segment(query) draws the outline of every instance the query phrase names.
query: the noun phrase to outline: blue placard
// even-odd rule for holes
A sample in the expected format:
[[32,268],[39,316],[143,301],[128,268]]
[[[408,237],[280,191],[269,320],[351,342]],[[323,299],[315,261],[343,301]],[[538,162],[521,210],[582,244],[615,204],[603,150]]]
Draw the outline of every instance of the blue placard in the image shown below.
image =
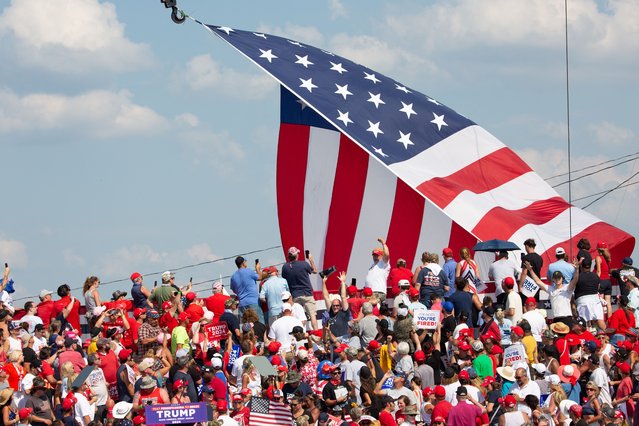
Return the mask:
[[227,367],[227,373],[231,374],[233,365],[236,360],[241,356],[241,348],[239,345],[233,344],[232,349],[229,355],[229,359]]
[[207,422],[208,419],[206,403],[188,403],[186,404],[175,404],[147,405],[145,409],[146,424],[177,424],[203,422]]
[[391,376],[383,383],[381,389],[389,389],[393,388],[394,380],[394,376]]

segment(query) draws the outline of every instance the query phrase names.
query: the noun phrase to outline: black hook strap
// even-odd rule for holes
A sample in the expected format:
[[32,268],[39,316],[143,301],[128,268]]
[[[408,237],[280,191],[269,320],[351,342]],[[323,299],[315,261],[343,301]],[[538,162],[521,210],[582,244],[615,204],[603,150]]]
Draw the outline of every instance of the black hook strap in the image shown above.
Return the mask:
[[161,0],[165,7],[166,8],[172,8],[171,17],[172,21],[177,24],[182,24],[185,20],[187,16],[183,11],[177,8],[176,0]]

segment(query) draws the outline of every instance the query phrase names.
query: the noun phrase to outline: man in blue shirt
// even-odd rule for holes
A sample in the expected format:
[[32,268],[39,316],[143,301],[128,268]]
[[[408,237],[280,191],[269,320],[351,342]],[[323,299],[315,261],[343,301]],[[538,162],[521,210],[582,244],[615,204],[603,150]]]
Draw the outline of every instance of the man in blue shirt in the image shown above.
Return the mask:
[[265,322],[262,310],[259,304],[259,292],[257,280],[259,280],[260,272],[260,266],[257,262],[254,270],[248,269],[246,261],[241,255],[235,259],[235,263],[238,269],[231,277],[231,290],[237,295],[239,302],[238,308],[241,316],[247,309],[251,308],[255,310],[262,324]]
[[548,266],[547,277],[552,277],[555,271],[559,271],[563,276],[563,282],[566,286],[572,279],[575,269],[572,264],[566,261],[567,256],[564,249],[562,247],[558,247],[555,251],[557,261],[553,262]]
[[442,253],[444,257],[444,263],[442,268],[448,279],[449,290],[443,295],[446,299],[450,296],[455,292],[455,279],[457,262],[453,259],[453,253],[452,249],[447,247],[443,249]]
[[260,293],[260,299],[267,302],[268,310],[268,324],[269,326],[279,317],[282,312],[282,304],[283,306],[282,295],[290,290],[287,282],[285,279],[278,276],[278,270],[276,266],[271,266],[263,270],[268,273],[268,278],[262,286]]

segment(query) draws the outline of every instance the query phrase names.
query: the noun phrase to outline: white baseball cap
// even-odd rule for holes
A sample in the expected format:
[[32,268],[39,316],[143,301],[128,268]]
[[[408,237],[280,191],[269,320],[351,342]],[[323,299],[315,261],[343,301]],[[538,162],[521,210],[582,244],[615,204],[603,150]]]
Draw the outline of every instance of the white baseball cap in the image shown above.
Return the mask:
[[290,303],[283,303],[282,306],[282,310],[283,312],[288,311],[292,311],[292,307]]

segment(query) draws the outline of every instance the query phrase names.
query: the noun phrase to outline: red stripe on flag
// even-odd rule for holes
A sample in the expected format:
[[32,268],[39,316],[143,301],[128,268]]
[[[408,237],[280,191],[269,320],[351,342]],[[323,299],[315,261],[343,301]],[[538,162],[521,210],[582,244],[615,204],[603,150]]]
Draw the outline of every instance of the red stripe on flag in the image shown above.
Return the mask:
[[290,246],[294,246],[304,251],[303,217],[305,180],[309,145],[310,130],[308,126],[288,124],[282,123],[280,129],[277,156],[276,179],[276,185],[278,217],[283,251],[285,255]]
[[438,206],[443,209],[463,191],[468,191],[479,194],[492,190],[532,170],[518,155],[508,148],[504,147],[490,154],[446,177],[433,178],[417,186],[417,189]]
[[402,258],[406,260],[407,268],[412,270],[412,262],[418,249],[418,244],[424,212],[424,205],[425,201],[422,195],[417,192],[399,179],[397,179],[393,209],[387,237],[387,245],[392,248],[391,253],[392,258],[391,265],[395,265],[397,259]]
[[[365,189],[368,167],[369,155],[346,136],[342,134],[340,138],[340,145],[335,175],[325,243],[323,269],[335,265],[338,271],[343,271],[347,270],[360,216],[360,212]],[[327,284],[329,291],[335,291],[339,289],[339,281],[336,273],[329,277]],[[352,271],[350,275],[354,275],[360,271]],[[327,170],[327,174],[333,171]]]
[[478,241],[476,237],[471,234],[458,224],[453,221],[452,223],[448,247],[453,250],[454,257],[458,262],[460,258],[459,253],[461,249],[465,247],[472,251],[472,249]]
[[629,234],[615,227],[604,222],[599,222],[590,226],[578,234],[573,236],[572,240],[566,240],[547,249],[544,253],[540,253],[544,261],[544,269],[541,273],[545,274],[549,264],[556,261],[555,252],[556,248],[561,247],[570,255],[572,250],[572,257],[576,257],[578,250],[576,247],[577,242],[582,238],[587,238],[594,247],[598,241],[606,241],[610,249],[612,261],[611,267],[615,268],[621,266],[621,261],[625,256],[630,256],[634,248],[635,242],[635,238]]
[[551,220],[563,212],[571,206],[561,197],[554,197],[549,199],[537,201],[522,209],[516,210],[510,210],[499,207],[491,209],[480,221],[473,229],[473,234],[484,240],[496,238],[506,239],[522,227],[528,224],[537,225],[543,224]]

